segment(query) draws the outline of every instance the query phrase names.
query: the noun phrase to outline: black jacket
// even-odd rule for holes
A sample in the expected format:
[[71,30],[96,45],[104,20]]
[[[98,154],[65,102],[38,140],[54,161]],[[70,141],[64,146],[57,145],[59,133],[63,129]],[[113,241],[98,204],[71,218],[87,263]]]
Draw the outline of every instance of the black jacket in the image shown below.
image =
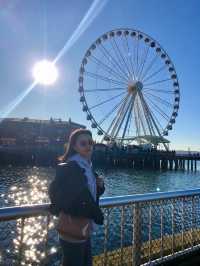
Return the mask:
[[[101,188],[97,186],[97,198],[96,203],[87,185],[87,178],[84,173],[85,170],[78,165],[75,161],[70,161],[72,162],[58,164],[56,170],[56,178],[51,184],[49,188],[49,193],[51,201],[50,210],[53,215],[58,215],[61,210],[74,216],[80,216],[90,218],[94,220],[98,224],[103,224],[103,214],[99,206],[99,197],[105,192],[105,187]],[[94,172],[95,176],[98,175]]]

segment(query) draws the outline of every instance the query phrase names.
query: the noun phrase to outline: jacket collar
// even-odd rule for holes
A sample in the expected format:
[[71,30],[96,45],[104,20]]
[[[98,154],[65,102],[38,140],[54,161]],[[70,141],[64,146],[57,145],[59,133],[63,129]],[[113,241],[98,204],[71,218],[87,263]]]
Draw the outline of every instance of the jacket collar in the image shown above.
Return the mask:
[[83,157],[79,154],[74,154],[76,155],[72,155],[68,160],[69,161],[75,161],[79,164],[83,166],[84,166],[84,168],[92,167],[92,162],[87,160],[87,159]]

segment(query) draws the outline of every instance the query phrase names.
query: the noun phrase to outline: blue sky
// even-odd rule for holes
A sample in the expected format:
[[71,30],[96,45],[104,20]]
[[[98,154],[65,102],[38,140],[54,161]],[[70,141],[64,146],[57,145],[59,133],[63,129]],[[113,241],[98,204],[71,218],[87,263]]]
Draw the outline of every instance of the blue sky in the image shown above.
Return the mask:
[[[141,30],[156,39],[164,48],[171,58],[176,68],[180,84],[181,98],[179,114],[175,126],[168,136],[172,148],[183,149],[200,150],[200,125],[199,121],[200,79],[199,71],[200,67],[200,53],[199,49],[200,37],[199,31],[200,25],[200,19],[199,14],[200,4],[198,0],[185,1],[179,0],[142,0],[138,1],[130,0],[108,0],[106,5],[79,39],[57,63],[59,71],[59,80],[47,90],[40,86],[35,87],[31,92],[8,116],[13,117],[26,117],[46,119],[52,118],[61,118],[66,120],[70,117],[75,121],[88,125],[79,101],[78,86],[78,77],[80,64],[86,50],[97,37],[110,30],[117,28],[126,27]],[[0,31],[1,35],[0,48],[0,82],[1,86],[0,111],[13,101],[20,93],[32,83],[32,68],[35,62],[43,58],[54,59],[76,28],[92,3],[88,0],[61,1],[41,0],[0,0]]]

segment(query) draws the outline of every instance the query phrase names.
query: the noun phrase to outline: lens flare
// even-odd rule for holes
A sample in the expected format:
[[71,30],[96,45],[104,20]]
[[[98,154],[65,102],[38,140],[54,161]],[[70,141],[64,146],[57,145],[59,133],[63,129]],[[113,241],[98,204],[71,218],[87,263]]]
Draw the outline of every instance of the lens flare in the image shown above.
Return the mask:
[[97,16],[106,4],[107,0],[94,0],[92,4],[82,20],[78,26],[69,39],[64,46],[57,55],[53,62],[56,63],[71,47],[80,37],[86,30]]
[[54,64],[47,60],[43,60],[38,62],[34,65],[33,72],[33,76],[36,82],[41,84],[44,85],[49,85],[54,84],[58,77],[58,72],[56,67]]

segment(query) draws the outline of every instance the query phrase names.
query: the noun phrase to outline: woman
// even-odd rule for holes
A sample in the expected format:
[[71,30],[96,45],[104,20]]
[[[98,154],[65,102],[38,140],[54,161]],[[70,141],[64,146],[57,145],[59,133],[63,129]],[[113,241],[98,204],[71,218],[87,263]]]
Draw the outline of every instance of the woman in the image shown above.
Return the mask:
[[[86,217],[91,219],[91,235],[97,224],[103,224],[103,214],[99,206],[99,196],[102,195],[105,189],[103,179],[96,174],[92,169],[91,158],[93,146],[92,134],[89,130],[83,129],[77,129],[70,135],[68,147],[64,155],[61,157],[62,163],[58,164],[56,174],[62,178],[62,188],[60,188],[60,197],[61,199],[60,210],[77,217]],[[59,237],[63,253],[63,266],[92,266],[91,241],[90,237],[86,240],[77,240],[70,236],[60,234]]]

